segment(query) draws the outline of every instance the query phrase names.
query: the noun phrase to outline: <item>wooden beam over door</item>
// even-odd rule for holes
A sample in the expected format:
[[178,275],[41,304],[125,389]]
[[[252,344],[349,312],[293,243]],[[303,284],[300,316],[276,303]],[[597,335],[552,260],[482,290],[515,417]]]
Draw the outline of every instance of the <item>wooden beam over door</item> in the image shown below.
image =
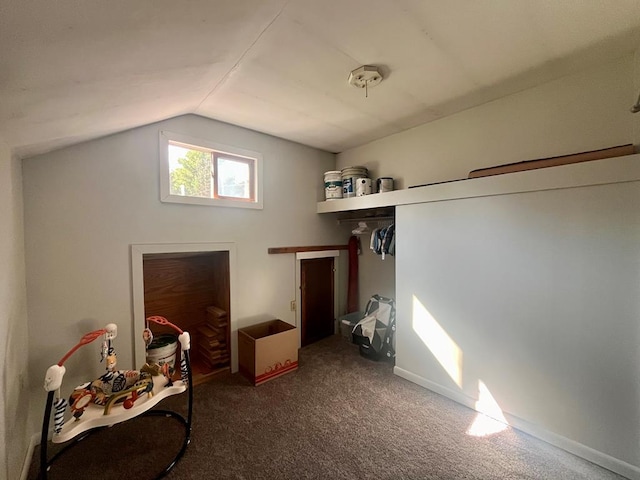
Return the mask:
[[325,246],[303,246],[281,247],[274,247],[268,248],[268,254],[279,254],[288,253],[307,252],[314,251],[337,250],[347,250],[349,245],[327,245]]

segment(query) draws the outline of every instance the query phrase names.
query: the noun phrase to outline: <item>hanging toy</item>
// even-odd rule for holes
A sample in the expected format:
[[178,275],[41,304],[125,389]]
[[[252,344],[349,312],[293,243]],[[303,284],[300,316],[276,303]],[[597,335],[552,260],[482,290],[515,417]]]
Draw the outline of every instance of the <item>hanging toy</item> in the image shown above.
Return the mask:
[[108,354],[106,358],[106,370],[109,372],[114,372],[117,362],[117,358],[114,347],[109,347],[108,352]]
[[150,328],[147,326],[143,331],[142,336],[143,334],[143,339],[145,344],[145,348],[148,348],[151,343],[152,343],[153,339],[153,334]]
[[105,339],[102,344],[100,355],[100,363],[104,361],[108,354],[109,346],[107,340]]
[[104,340],[102,345],[101,354],[101,362],[106,359],[106,368],[107,372],[114,372],[116,364],[116,357],[115,350],[112,344],[112,340],[117,336],[117,326],[114,324],[108,324],[104,330]]

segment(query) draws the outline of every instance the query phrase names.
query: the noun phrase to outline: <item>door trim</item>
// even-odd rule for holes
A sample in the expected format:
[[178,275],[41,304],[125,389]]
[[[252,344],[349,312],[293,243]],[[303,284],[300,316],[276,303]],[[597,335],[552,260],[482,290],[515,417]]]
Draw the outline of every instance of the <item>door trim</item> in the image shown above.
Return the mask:
[[[295,319],[298,332],[298,348],[301,348],[301,336],[302,332],[301,317],[301,260],[320,258],[336,257],[340,256],[340,250],[325,250],[322,251],[296,252],[296,292],[295,296],[296,300],[296,306]],[[334,299],[334,304],[333,308],[334,312],[334,318],[337,318],[338,314],[338,300],[337,289],[339,277],[339,262],[334,259],[334,291],[333,295]],[[334,324],[334,333],[337,333],[337,328]]]

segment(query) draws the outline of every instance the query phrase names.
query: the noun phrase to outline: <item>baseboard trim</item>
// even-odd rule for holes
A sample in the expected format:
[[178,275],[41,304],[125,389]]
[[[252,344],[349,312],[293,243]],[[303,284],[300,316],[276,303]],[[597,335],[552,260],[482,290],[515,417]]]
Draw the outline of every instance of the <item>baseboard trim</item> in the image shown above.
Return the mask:
[[[503,413],[510,426],[591,462],[595,464],[633,480],[640,480],[640,468],[582,444],[547,430],[507,412]],[[434,392],[444,396],[475,411],[475,400],[461,392],[455,391],[431,381],[405,369],[395,366],[394,374]]]
[[36,446],[40,444],[40,440],[41,434],[37,433],[33,433],[31,437],[29,443],[27,452],[25,458],[20,477],[20,480],[27,480],[30,467],[32,462],[33,456],[34,451]]
[[503,412],[510,425],[519,430],[531,435],[566,451],[628,478],[632,480],[640,480],[640,468],[599,451],[580,443],[544,429],[538,426],[509,413]]
[[427,389],[451,399],[471,409],[475,410],[475,399],[466,395],[460,391],[455,391],[431,381],[402,368],[395,366],[394,369],[394,374],[406,379]]

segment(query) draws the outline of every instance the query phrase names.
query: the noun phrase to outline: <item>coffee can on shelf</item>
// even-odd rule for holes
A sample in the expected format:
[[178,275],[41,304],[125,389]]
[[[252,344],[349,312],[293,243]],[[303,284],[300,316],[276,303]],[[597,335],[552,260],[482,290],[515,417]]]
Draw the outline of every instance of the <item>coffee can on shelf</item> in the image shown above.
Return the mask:
[[381,177],[376,180],[377,191],[378,193],[382,193],[392,191],[394,190],[394,179],[391,177]]

